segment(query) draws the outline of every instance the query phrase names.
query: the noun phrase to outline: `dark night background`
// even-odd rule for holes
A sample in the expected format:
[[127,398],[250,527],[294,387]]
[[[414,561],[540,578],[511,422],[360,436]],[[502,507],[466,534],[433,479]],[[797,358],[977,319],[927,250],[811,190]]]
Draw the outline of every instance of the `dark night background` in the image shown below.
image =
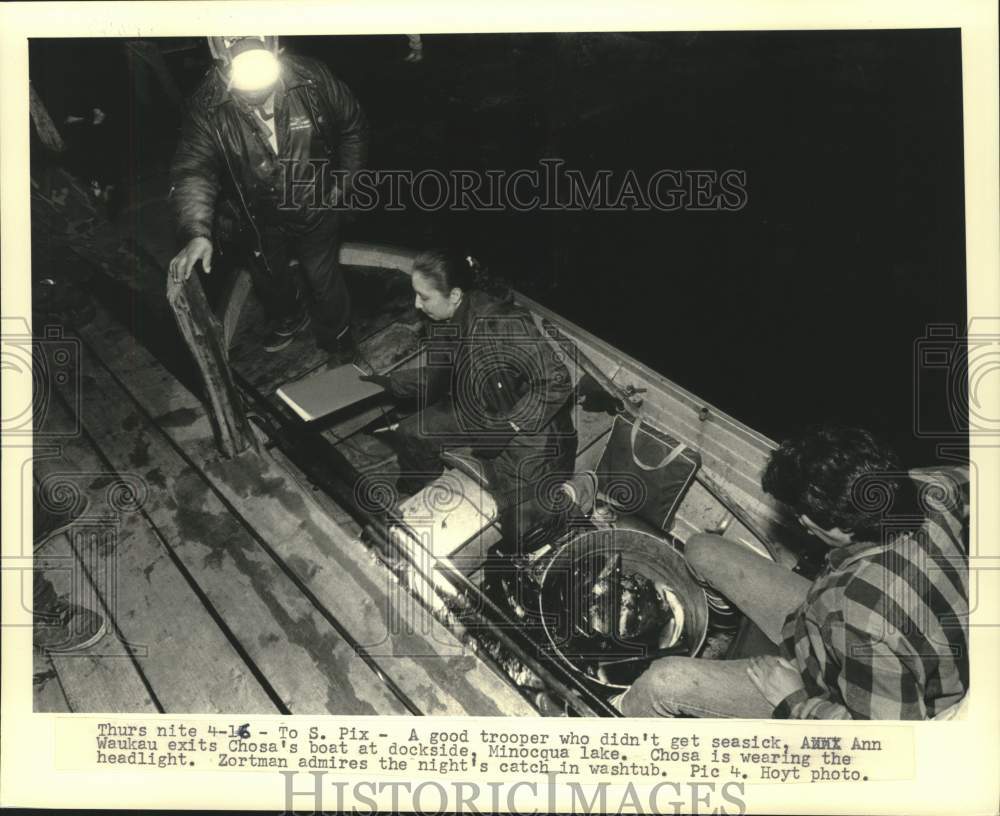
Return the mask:
[[[966,323],[960,34],[955,30],[424,36],[425,61],[406,65],[404,36],[285,38],[287,49],[321,58],[352,87],[372,121],[371,168],[534,170],[540,158],[556,157],[582,172],[635,170],[641,180],[659,168],[746,171],[748,204],[739,212],[366,213],[353,223],[345,238],[412,245],[457,242],[527,293],[733,416],[776,440],[801,423],[834,420],[869,427],[893,440],[910,466],[935,462],[937,441],[914,436],[915,345],[931,323]],[[33,41],[31,78],[59,123],[66,113],[99,105],[109,116],[100,139],[77,136],[70,159],[82,174],[159,185],[177,135],[171,111],[137,107],[122,48],[107,41]],[[944,378],[923,373],[920,409],[928,427],[952,427]],[[204,40],[202,46],[167,57],[179,85],[188,93],[210,62]]]

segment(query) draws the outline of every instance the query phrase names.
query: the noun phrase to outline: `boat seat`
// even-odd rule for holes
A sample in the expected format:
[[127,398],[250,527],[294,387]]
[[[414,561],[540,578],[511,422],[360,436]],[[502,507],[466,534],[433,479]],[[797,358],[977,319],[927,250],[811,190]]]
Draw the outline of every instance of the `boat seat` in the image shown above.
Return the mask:
[[443,474],[399,505],[398,520],[390,524],[387,532],[389,540],[398,552],[403,555],[405,567],[401,575],[407,586],[433,610],[441,612],[445,609],[444,597],[455,597],[459,592],[449,572],[453,570],[468,576],[480,568],[487,558],[490,548],[501,540],[495,501],[478,481],[461,470],[446,467]]
[[[483,566],[492,551],[503,539],[497,503],[486,486],[481,466],[475,458],[461,451],[448,451],[443,457],[447,465],[443,474],[399,505],[400,522],[390,525],[389,534],[394,543],[409,552],[411,561],[418,557],[429,562],[433,559],[447,559],[446,566],[454,567],[469,576]],[[542,518],[522,534],[522,542],[530,547],[530,543],[549,535],[562,519],[549,517]]]
[[390,534],[397,543],[412,543],[415,538],[427,553],[435,558],[447,558],[457,567],[468,574],[486,560],[489,549],[502,538],[497,521],[498,511],[494,499],[482,484],[463,469],[447,467],[443,474],[400,504],[399,512],[405,531],[397,524],[390,526]]

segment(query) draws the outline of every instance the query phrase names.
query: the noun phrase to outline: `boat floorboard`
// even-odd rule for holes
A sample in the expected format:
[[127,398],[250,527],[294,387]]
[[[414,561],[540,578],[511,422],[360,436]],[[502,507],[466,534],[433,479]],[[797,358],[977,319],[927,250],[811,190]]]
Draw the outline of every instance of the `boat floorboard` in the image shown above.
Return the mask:
[[[414,320],[409,282],[405,275],[386,275],[355,267],[344,267],[345,273],[352,295],[354,327],[359,341],[360,358],[382,371],[400,359],[399,349],[407,344],[415,348],[419,321]],[[329,356],[317,347],[314,329],[311,325],[296,335],[290,345],[280,351],[268,353],[262,349],[269,325],[269,319],[259,299],[251,293],[242,308],[230,348],[230,365],[268,397],[281,385],[322,367]]]

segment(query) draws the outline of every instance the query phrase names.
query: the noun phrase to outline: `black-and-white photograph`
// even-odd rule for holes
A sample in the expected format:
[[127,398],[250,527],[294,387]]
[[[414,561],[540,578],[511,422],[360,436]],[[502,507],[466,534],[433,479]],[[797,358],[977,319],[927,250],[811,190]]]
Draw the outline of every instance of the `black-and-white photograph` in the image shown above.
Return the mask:
[[31,322],[22,339],[36,389],[24,432],[33,435],[33,688],[35,712],[896,720],[962,719],[969,694],[970,437],[1000,427],[977,397],[977,378],[997,369],[975,342],[999,333],[967,315],[962,36],[958,28],[666,31],[282,36],[274,33],[162,38],[36,38],[29,41]]

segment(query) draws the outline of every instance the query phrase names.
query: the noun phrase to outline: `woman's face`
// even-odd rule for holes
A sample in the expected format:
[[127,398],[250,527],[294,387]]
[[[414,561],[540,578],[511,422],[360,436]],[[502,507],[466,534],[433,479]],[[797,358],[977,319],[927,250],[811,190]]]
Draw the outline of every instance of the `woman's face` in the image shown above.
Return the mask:
[[448,320],[453,316],[462,298],[462,291],[457,288],[451,289],[450,293],[446,294],[435,288],[429,279],[420,272],[414,272],[411,277],[412,285],[415,295],[415,308],[431,319],[437,321]]

